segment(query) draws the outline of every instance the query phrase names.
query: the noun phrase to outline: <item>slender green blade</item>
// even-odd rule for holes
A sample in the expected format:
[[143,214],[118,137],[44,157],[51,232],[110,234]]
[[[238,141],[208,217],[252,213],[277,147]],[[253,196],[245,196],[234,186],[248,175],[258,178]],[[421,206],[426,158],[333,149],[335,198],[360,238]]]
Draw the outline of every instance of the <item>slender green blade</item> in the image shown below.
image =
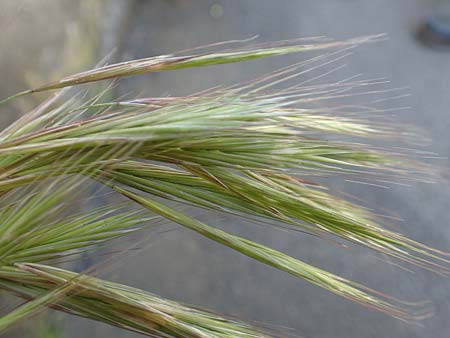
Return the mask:
[[402,319],[407,320],[412,318],[410,315],[398,307],[367,293],[367,289],[358,288],[357,284],[351,282],[298,260],[283,253],[246,239],[232,235],[221,230],[211,227],[152,199],[143,197],[114,185],[115,190],[146,208],[172,221],[190,229],[214,241],[231,248],[249,257],[298,277],[302,278],[312,283],[336,294],[354,301],[374,308]]

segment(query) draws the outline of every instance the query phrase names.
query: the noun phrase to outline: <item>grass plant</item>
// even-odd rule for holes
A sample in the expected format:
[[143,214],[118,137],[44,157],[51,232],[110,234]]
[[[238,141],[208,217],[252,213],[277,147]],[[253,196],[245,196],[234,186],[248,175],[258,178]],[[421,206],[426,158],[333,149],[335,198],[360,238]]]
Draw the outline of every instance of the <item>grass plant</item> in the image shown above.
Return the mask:
[[[62,269],[57,263],[65,258],[77,259],[82,252],[95,250],[109,241],[166,221],[174,222],[258,261],[305,280],[338,295],[405,321],[415,321],[429,314],[419,306],[407,305],[355,282],[336,275],[253,241],[201,222],[179,208],[182,204],[208,212],[225,213],[267,226],[297,229],[316,236],[352,242],[406,263],[442,274],[449,272],[449,255],[387,229],[371,211],[332,193],[320,179],[336,175],[374,182],[400,180],[428,180],[433,174],[429,167],[408,156],[408,152],[367,145],[363,139],[394,140],[399,134],[397,127],[356,116],[344,107],[322,107],[318,104],[334,98],[355,96],[380,91],[384,81],[352,79],[316,85],[306,81],[292,85],[286,84],[316,68],[342,58],[352,47],[381,38],[377,36],[341,41],[284,42],[202,54],[161,56],[104,66],[73,75],[6,98],[4,102],[37,92],[56,92],[32,111],[27,113],[0,132],[0,289],[10,291],[27,301],[0,319],[0,331],[4,332],[21,320],[48,307],[154,337],[266,337],[278,336],[234,319],[189,307],[137,289],[96,278],[91,270],[78,273]],[[248,83],[212,89],[185,97],[146,98],[105,100],[107,89],[92,96],[69,87],[141,74],[246,61],[260,58],[324,49],[330,50],[318,57],[283,68]],[[78,212],[71,207],[78,198],[85,198],[87,188],[93,182],[98,182],[129,202]],[[410,136],[408,132],[401,132],[402,137]]]

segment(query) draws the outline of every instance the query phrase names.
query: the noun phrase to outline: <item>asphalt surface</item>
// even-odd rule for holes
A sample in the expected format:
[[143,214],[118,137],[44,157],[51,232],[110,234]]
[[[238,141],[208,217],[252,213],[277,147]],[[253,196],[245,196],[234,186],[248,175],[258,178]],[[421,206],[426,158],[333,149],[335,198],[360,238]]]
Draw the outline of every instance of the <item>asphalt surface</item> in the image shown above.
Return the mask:
[[[441,167],[444,178],[434,184],[414,183],[409,186],[391,186],[387,189],[346,182],[338,179],[331,181],[332,186],[358,197],[378,211],[389,210],[404,221],[396,222],[396,229],[424,243],[450,252],[450,186],[446,178],[449,166],[450,140],[449,132],[450,50],[431,50],[414,41],[413,33],[422,19],[432,11],[438,1],[399,0],[395,1],[381,0],[364,1],[348,0],[301,1],[297,0],[272,1],[268,0],[176,1],[136,1],[128,22],[129,28],[121,47],[123,60],[168,53],[214,42],[260,36],[259,42],[325,35],[335,38],[348,38],[367,34],[388,33],[389,40],[375,44],[361,46],[345,60],[347,68],[333,77],[363,73],[368,78],[388,77],[393,88],[408,86],[410,96],[397,101],[385,102],[385,107],[410,107],[397,113],[396,122],[420,127],[431,139],[430,144],[422,149],[436,153],[443,158],[432,162]],[[282,272],[275,270],[175,226],[166,226],[178,230],[163,235],[153,231],[148,234],[151,243],[139,252],[122,258],[114,271],[106,274],[110,279],[144,289],[166,297],[248,320],[292,328],[298,336],[315,338],[328,337],[342,338],[346,337],[445,338],[450,336],[450,279],[414,268],[411,273],[386,263],[386,259],[368,250],[355,247],[344,249],[329,242],[315,239],[296,233],[245,223],[238,219],[215,214],[205,215],[195,211],[198,218],[237,234],[256,240],[311,263],[405,300],[416,301],[429,300],[433,305],[435,315],[418,325],[407,324],[349,302]],[[220,84],[230,84],[315,55],[311,54],[194,70],[186,70],[163,74],[154,74],[124,81],[119,89],[123,93],[138,91],[145,95],[184,95]],[[137,336],[103,325],[78,319],[71,322],[68,337],[133,337]]]

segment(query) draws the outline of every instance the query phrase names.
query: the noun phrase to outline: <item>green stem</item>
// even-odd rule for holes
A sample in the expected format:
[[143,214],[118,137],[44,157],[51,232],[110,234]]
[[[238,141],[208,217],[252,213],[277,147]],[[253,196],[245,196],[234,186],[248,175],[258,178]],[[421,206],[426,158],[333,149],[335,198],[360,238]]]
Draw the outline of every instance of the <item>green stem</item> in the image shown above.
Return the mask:
[[19,97],[24,96],[28,94],[33,93],[33,90],[30,89],[28,90],[17,93],[2,100],[0,100],[0,104],[2,104]]

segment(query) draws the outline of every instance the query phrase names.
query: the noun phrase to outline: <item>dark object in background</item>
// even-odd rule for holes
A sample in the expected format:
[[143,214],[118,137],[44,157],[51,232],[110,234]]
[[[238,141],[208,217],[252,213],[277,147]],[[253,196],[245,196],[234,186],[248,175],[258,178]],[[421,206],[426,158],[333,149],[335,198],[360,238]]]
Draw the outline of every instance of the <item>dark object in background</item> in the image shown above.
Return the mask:
[[416,33],[416,38],[425,45],[429,47],[442,49],[444,48],[450,50],[450,14],[446,15],[439,14],[431,16],[419,27]]

